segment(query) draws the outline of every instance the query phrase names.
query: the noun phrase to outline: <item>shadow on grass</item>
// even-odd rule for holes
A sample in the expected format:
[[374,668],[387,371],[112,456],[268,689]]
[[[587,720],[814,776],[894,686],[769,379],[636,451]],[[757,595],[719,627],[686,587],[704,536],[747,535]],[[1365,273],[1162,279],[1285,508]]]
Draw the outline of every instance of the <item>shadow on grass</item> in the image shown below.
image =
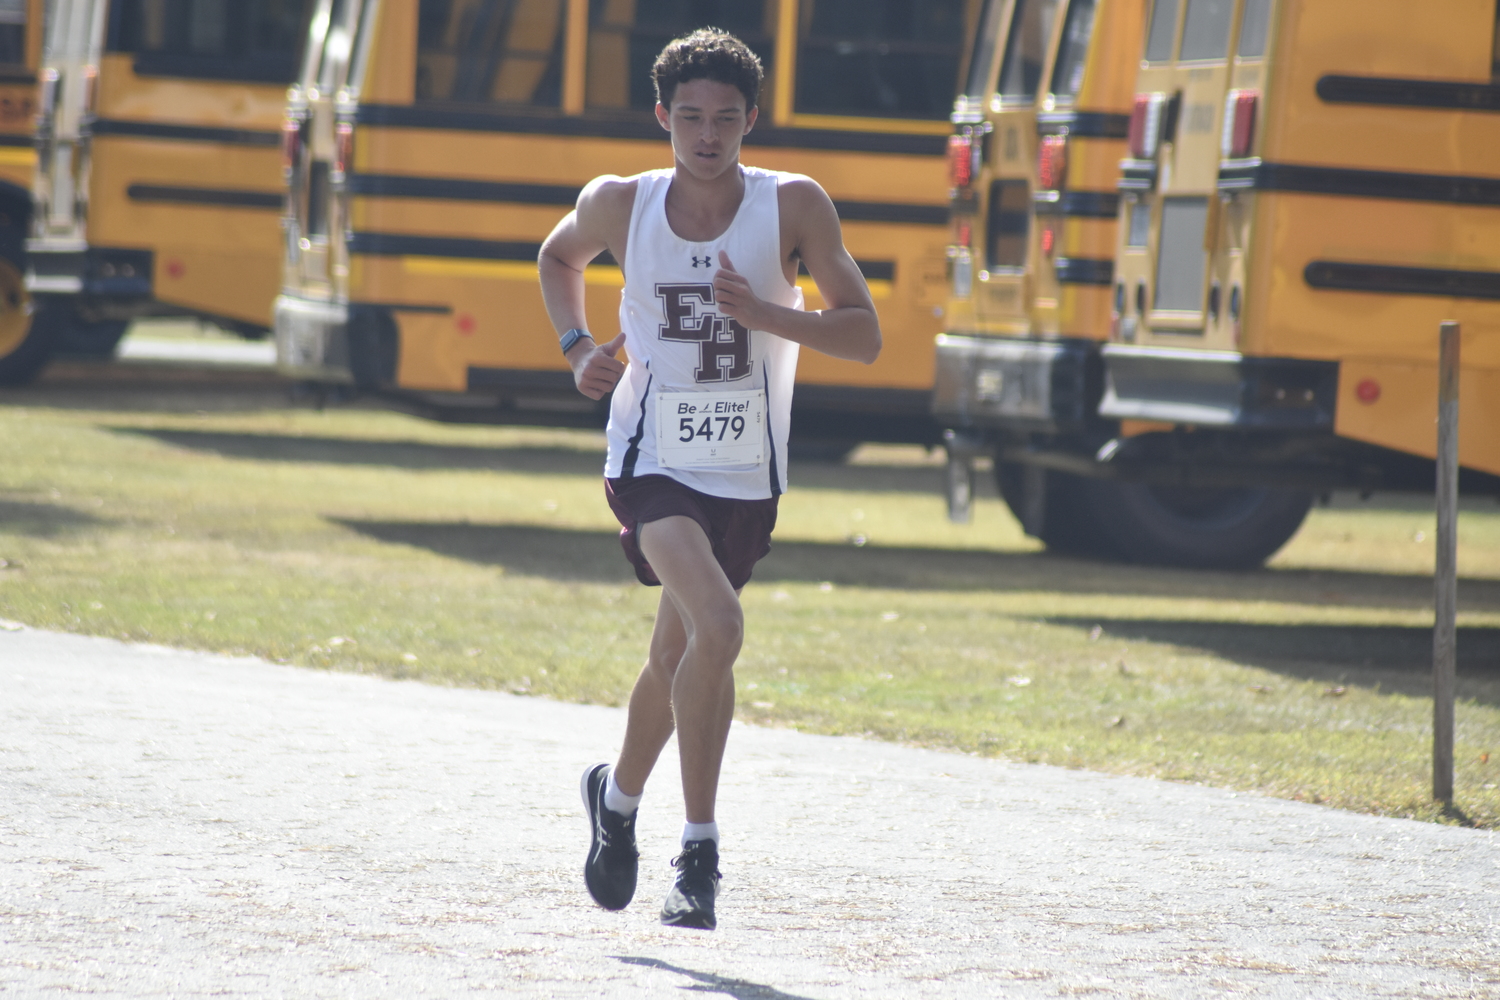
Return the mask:
[[0,499],[0,532],[26,535],[36,537],[49,537],[104,523],[100,518],[62,505]]
[[[1274,671],[1284,676],[1334,685],[1355,685],[1420,697],[1431,697],[1432,628],[1374,625],[1286,625],[1219,622],[1070,617],[1046,619],[1049,624],[1089,629],[1101,626],[1105,637],[1162,644],[1209,653],[1221,659]],[[1500,705],[1500,628],[1460,627],[1458,641],[1459,697]]]
[[[1322,605],[1410,608],[1430,607],[1432,586],[1428,577],[1324,571],[1270,570],[1242,573],[1189,571],[1095,563],[1043,554],[846,544],[775,540],[771,554],[755,568],[755,583],[827,581],[846,586],[933,591],[1041,592],[1242,601],[1269,601]],[[471,562],[502,565],[517,573],[558,580],[612,583],[633,579],[613,531],[550,528],[532,525],[330,519],[344,527],[382,541],[415,546]],[[1465,581],[1460,591],[1464,607],[1500,608],[1500,581]]]
[[646,967],[674,973],[694,980],[698,985],[683,987],[687,992],[720,993],[741,1000],[809,1000],[803,996],[787,993],[770,986],[680,967],[658,959],[633,956],[612,956],[624,964]]
[[[147,437],[174,447],[249,461],[298,462],[395,468],[411,470],[477,470],[603,477],[603,452],[552,447],[502,447],[210,431],[158,428],[112,427],[112,432]],[[791,475],[800,487],[868,492],[904,492],[940,495],[943,470],[928,466],[884,466],[850,465],[810,461],[793,461]]]

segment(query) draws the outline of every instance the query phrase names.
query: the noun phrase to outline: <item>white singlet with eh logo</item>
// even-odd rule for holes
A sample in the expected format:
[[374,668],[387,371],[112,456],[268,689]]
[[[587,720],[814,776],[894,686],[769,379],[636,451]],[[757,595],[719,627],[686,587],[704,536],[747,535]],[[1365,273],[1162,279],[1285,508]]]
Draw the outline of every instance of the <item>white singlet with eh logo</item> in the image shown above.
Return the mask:
[[657,461],[660,466],[673,469],[724,466],[758,465],[765,460],[766,397],[763,389],[710,392],[662,392],[657,395]]
[[779,185],[791,175],[741,166],[744,194],[733,221],[719,237],[703,242],[685,240],[672,230],[665,204],[676,174],[672,168],[639,174],[623,264],[625,281],[619,313],[629,363],[612,396],[605,475],[613,480],[662,474],[689,488],[718,498],[756,500],[778,496],[787,488],[786,458],[798,345],[769,332],[748,327],[720,302],[714,279],[726,256],[761,301],[790,309],[803,308],[803,292],[795,285],[781,240]]

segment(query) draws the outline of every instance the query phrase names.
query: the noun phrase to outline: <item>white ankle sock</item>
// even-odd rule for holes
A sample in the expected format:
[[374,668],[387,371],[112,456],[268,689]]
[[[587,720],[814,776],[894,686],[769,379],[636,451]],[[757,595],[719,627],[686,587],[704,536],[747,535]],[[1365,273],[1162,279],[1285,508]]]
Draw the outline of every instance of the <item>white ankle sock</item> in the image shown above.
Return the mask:
[[618,786],[614,773],[615,769],[611,768],[610,775],[604,794],[604,804],[607,809],[620,815],[627,817],[636,811],[643,794],[633,796],[627,795]]
[[716,822],[702,823],[701,824],[686,822],[684,824],[681,842],[684,847],[691,841],[712,840],[717,845],[719,838],[719,832]]

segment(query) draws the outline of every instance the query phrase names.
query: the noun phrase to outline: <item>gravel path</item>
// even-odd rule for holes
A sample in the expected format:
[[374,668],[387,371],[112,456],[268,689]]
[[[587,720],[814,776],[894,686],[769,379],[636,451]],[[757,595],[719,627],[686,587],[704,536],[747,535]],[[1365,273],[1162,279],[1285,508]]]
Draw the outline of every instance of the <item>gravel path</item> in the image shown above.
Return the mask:
[[309,671],[258,662],[23,630],[0,635],[0,994],[126,997],[448,997],[479,993],[556,997],[726,996],[735,998],[1104,997],[1500,997],[1500,839],[1487,833],[1364,816],[1234,793],[735,725],[722,797],[725,884],[717,933],[667,929],[655,921],[681,816],[674,766],[662,766],[642,808],[642,888],[630,910],[609,914],[590,904],[580,876],[586,832],[575,787],[585,764],[612,756],[623,725],[619,710]]

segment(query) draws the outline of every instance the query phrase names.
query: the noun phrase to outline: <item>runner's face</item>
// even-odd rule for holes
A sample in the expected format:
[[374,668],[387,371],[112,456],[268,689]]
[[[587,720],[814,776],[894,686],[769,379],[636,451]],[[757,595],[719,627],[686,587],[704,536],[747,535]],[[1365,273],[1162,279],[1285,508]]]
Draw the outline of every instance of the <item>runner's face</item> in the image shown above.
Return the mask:
[[741,141],[756,121],[758,109],[746,111],[744,95],[735,86],[717,81],[701,78],[678,85],[669,110],[658,104],[655,112],[662,126],[670,131],[676,161],[696,177],[705,180],[717,178],[737,164]]

